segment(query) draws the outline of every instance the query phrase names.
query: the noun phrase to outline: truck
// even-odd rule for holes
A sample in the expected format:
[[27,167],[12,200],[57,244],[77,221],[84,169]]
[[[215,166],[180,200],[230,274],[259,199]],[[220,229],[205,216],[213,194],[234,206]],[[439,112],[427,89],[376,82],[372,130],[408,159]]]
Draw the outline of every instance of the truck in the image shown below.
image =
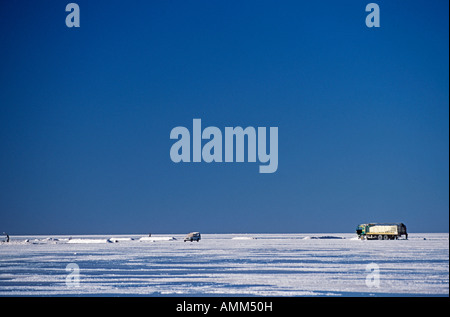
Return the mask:
[[359,239],[364,240],[396,240],[404,236],[406,240],[408,237],[406,227],[403,223],[370,223],[366,224],[362,224],[358,225],[356,229],[356,233]]

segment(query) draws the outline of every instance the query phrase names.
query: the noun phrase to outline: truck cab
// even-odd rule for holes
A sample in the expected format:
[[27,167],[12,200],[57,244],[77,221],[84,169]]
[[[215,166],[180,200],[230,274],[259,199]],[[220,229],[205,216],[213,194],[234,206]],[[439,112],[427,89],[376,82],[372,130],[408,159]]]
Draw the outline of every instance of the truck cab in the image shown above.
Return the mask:
[[356,227],[356,234],[357,234],[360,239],[361,237],[362,236],[366,234],[366,226],[365,224],[361,224]]

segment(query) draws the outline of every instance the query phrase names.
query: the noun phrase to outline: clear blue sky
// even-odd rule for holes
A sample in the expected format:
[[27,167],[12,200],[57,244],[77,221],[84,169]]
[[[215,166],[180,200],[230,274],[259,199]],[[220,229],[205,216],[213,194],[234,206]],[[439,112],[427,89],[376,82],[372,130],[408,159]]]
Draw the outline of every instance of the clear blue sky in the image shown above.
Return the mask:
[[[367,28],[365,7],[370,1],[122,1],[74,1],[80,5],[80,28],[67,28],[65,7],[70,1],[0,1],[0,230],[13,234],[159,233],[210,232],[353,232],[359,222],[405,222],[410,232],[449,232],[449,4],[448,0],[422,1],[376,1],[381,9],[381,28]],[[258,163],[173,163],[169,157],[171,128],[178,126],[192,127],[192,118],[201,118],[203,126],[279,127],[279,163],[277,173],[258,174]]]

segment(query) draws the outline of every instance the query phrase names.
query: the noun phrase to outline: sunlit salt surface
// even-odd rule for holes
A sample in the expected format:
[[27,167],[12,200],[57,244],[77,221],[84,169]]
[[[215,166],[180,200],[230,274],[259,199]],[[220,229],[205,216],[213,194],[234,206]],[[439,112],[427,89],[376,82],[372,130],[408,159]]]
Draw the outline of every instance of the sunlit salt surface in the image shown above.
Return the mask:
[[149,236],[143,235],[60,236],[11,236],[11,242],[0,242],[0,296],[207,296],[433,296],[449,296],[449,234],[409,234],[409,240],[385,241],[362,241],[355,238],[355,234],[328,234],[202,234],[201,242],[183,242],[184,235],[174,234]]

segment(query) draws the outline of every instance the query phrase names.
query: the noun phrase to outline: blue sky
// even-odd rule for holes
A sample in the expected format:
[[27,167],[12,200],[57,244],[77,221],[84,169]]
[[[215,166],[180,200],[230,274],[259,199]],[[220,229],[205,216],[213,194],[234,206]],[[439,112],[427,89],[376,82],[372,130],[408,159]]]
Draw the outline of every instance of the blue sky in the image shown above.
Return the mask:
[[[353,232],[357,224],[367,222],[405,222],[410,232],[448,232],[449,214],[449,36],[448,1],[379,1],[381,28],[368,28],[365,24],[367,1],[76,1],[80,8],[80,28],[66,28],[66,1],[2,1],[0,7],[0,230],[15,234],[160,233],[209,232]],[[258,174],[258,163],[173,163],[168,155],[173,142],[168,135],[176,125],[191,128],[193,118],[202,118],[202,126],[279,127],[279,169],[273,174]]]

